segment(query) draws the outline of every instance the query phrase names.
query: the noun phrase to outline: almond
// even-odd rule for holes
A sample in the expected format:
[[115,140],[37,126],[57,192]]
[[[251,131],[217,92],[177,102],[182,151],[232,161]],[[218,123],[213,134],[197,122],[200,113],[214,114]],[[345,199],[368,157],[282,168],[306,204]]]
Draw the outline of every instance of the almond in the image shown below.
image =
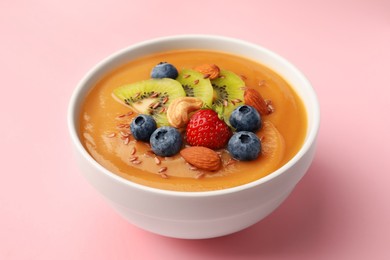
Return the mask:
[[217,65],[213,64],[201,64],[193,69],[203,74],[205,78],[214,79],[218,77],[220,72],[220,68]]
[[205,147],[199,146],[192,146],[194,147],[189,147],[185,148],[180,151],[181,156],[190,164],[198,168],[199,169],[201,169],[209,171],[215,171],[219,169],[221,165],[221,160],[218,154],[213,150]]
[[271,113],[272,112],[269,108],[267,103],[264,99],[259,92],[254,89],[250,88],[247,88],[245,91],[244,96],[245,104],[246,104],[253,107],[262,115],[267,115]]

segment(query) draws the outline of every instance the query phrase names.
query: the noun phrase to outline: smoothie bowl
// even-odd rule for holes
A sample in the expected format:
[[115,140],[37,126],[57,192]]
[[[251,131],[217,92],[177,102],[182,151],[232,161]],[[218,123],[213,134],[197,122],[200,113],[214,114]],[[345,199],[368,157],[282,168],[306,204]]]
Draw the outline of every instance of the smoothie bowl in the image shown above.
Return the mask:
[[217,237],[239,231],[261,220],[277,208],[287,197],[305,174],[313,159],[320,118],[319,106],[315,93],[307,79],[290,63],[276,54],[260,46],[239,40],[225,37],[200,35],[182,35],[161,38],[140,43],[117,52],[96,65],[81,81],[74,92],[69,105],[68,124],[78,163],[84,176],[122,216],[138,227],[164,236],[194,239]]

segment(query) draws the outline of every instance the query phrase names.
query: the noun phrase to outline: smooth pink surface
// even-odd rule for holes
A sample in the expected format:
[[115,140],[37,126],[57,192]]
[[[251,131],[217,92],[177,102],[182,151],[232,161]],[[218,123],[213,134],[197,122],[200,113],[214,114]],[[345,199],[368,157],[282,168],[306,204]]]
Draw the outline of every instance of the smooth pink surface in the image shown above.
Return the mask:
[[[390,2],[386,0],[288,1],[146,1],[51,1],[47,0],[29,1],[0,1],[0,85],[1,89],[0,114],[1,124],[0,131],[1,173],[0,190],[0,259],[264,259],[390,259],[390,161],[389,157],[390,67]],[[241,232],[221,238],[197,241],[172,239],[158,236],[139,229],[128,223],[113,211],[82,177],[73,159],[66,123],[66,115],[69,98],[76,84],[93,65],[113,52],[134,43],[161,36],[188,33],[216,34],[238,38],[262,45],[286,57],[306,74],[318,93],[322,111],[322,123],[318,141],[318,150],[312,167],[293,193],[281,207],[263,221]]]

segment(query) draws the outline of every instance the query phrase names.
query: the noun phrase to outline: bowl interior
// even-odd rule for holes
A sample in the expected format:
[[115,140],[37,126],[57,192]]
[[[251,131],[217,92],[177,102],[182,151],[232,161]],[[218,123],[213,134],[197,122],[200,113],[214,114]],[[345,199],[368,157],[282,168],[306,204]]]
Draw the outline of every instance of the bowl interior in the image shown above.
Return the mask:
[[[171,50],[186,49],[202,49],[213,50],[231,53],[251,59],[270,68],[283,77],[286,81],[290,83],[302,100],[307,111],[308,128],[305,142],[297,154],[286,164],[278,170],[271,174],[258,180],[248,184],[224,190],[203,192],[184,192],[185,196],[203,193],[217,194],[242,189],[265,182],[281,174],[303,156],[313,143],[317,135],[319,124],[320,114],[318,101],[315,93],[310,83],[302,73],[293,65],[282,57],[269,50],[257,45],[243,41],[235,39],[217,36],[201,35],[184,35],[161,38],[148,41],[133,45],[117,52],[105,59],[92,68],[80,82],[74,92],[69,105],[68,123],[72,139],[77,149],[87,160],[91,162],[102,171],[113,176],[115,178],[119,178],[115,174],[111,173],[95,162],[85,149],[82,144],[78,134],[79,124],[79,116],[82,103],[88,93],[97,82],[109,72],[133,59],[159,52]],[[138,188],[152,190],[158,190],[142,186],[123,179],[120,180]],[[158,192],[179,194],[183,192],[165,191],[159,190]]]

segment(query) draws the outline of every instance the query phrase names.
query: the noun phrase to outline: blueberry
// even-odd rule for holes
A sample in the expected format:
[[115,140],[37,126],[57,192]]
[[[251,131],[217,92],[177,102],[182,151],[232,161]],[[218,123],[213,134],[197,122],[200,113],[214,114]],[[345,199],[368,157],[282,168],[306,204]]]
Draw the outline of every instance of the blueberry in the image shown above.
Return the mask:
[[228,150],[235,159],[242,161],[248,161],[253,160],[257,158],[261,152],[261,143],[258,137],[254,133],[246,131],[242,131],[240,132],[236,132],[230,139],[228,143]]
[[246,131],[255,132],[261,128],[262,124],[261,116],[260,115],[254,107],[246,105],[242,105],[242,106],[237,107],[231,114],[229,121],[232,127],[233,127],[238,131]]
[[145,141],[149,141],[151,134],[156,130],[157,126],[155,121],[153,117],[148,115],[141,114],[136,117],[133,120],[130,125],[130,130],[132,134],[136,140]]
[[161,62],[155,66],[152,70],[151,73],[151,77],[154,78],[169,78],[176,79],[178,75],[178,71],[172,64],[165,62]]
[[150,138],[150,144],[153,151],[156,155],[163,156],[172,156],[178,153],[180,150],[183,142],[182,137],[178,130],[176,128],[168,126],[163,126],[156,129],[153,133]]

